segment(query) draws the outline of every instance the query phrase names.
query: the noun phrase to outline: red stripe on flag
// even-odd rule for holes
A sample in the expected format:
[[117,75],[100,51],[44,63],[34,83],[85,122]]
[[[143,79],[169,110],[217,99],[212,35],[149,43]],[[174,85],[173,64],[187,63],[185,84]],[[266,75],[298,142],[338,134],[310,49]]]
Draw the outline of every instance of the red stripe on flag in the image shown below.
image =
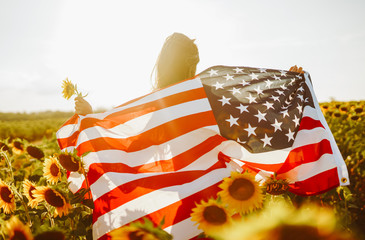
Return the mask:
[[175,172],[166,174],[162,174],[157,176],[152,176],[143,178],[128,182],[117,187],[111,190],[94,201],[95,208],[93,211],[93,223],[102,215],[130,201],[153,191],[156,190],[172,186],[184,184],[195,180],[203,176],[213,170],[226,167],[224,162],[219,161],[207,170],[197,171]]
[[[101,127],[107,129],[112,128],[133,119],[144,115],[149,113],[186,102],[206,98],[206,96],[203,88],[199,88],[197,89],[193,89],[188,91],[182,92],[159,99],[140,105],[122,110],[111,114],[107,116],[102,120],[90,117],[91,118],[85,118],[81,121],[80,125],[80,129],[83,130],[96,126]],[[70,146],[70,143],[76,143],[78,137],[78,133],[71,136],[65,139],[63,139],[60,143],[64,144],[61,146],[66,146],[66,141],[68,146]],[[73,117],[68,122],[68,124],[76,123],[78,120]]]
[[321,127],[324,128],[320,120],[316,120],[310,117],[305,116],[305,117],[302,118],[300,124],[299,131],[302,130],[308,130],[313,129],[317,127]]
[[60,147],[60,149],[64,149],[64,148],[72,146],[76,146],[77,142],[77,139],[79,135],[80,131],[75,131],[70,137],[66,138],[58,138],[57,140]]
[[135,136],[123,139],[119,139],[106,137],[93,139],[82,143],[77,147],[79,154],[82,154],[89,151],[95,152],[103,150],[115,149],[130,152],[138,151],[149,147],[153,145],[159,145],[165,142],[192,131],[201,128],[208,126],[217,125],[213,114],[210,110],[206,112],[202,112],[182,117],[163,124]]
[[277,172],[277,174],[279,174],[287,172],[292,169],[303,164],[317,161],[322,155],[327,154],[332,154],[332,150],[331,145],[329,140],[325,139],[324,139],[318,143],[311,144],[302,146],[291,150],[287,158],[282,166]]
[[[299,181],[289,185],[290,189],[290,192],[292,192],[298,195],[308,196],[312,195],[316,195],[330,190],[338,186],[339,186],[339,180],[338,175],[337,168],[334,168],[320,173],[312,177],[302,181]],[[307,191],[309,189],[312,191]]]
[[[155,223],[159,223],[164,217],[164,224],[161,228],[166,228],[182,221],[189,218],[192,211],[192,209],[196,207],[196,203],[200,203],[201,199],[206,201],[211,198],[216,198],[216,195],[221,189],[217,186],[221,183],[219,182],[192,195],[170,205],[159,210],[149,214],[134,221],[139,221],[144,222],[143,218],[145,217],[149,219]],[[107,240],[111,239],[110,233],[104,235],[97,240]]]
[[185,167],[194,162],[194,161],[225,141],[226,139],[218,135],[214,135],[201,143],[178,155],[168,160],[163,160],[145,164],[139,166],[131,167],[121,162],[117,163],[94,163],[90,165],[88,175],[90,184],[92,184],[104,174],[107,172],[132,173],[162,172],[168,172],[177,171]]

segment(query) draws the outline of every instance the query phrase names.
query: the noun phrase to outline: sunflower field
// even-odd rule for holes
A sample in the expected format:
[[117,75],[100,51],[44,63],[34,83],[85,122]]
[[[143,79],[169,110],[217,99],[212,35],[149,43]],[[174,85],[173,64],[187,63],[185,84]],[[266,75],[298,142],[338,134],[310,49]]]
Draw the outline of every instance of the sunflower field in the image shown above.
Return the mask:
[[[365,101],[343,102],[331,101],[320,105],[349,170],[351,184],[347,187],[339,187],[323,194],[309,197],[301,197],[288,192],[288,183],[284,180],[270,179],[263,185],[259,185],[249,173],[232,173],[231,177],[225,178],[219,186],[221,190],[214,199],[197,203],[191,212],[191,219],[203,232],[200,237],[204,239],[328,239],[364,239],[365,205]],[[23,239],[27,240],[52,239],[92,239],[92,214],[93,204],[87,189],[74,194],[68,190],[67,172],[74,171],[87,175],[81,159],[74,153],[61,153],[57,143],[55,133],[64,121],[74,113],[50,112],[28,114],[0,113],[0,196],[0,239]],[[172,239],[172,236],[163,230],[163,219],[158,227],[146,218],[143,222],[137,222],[113,231],[113,239]]]

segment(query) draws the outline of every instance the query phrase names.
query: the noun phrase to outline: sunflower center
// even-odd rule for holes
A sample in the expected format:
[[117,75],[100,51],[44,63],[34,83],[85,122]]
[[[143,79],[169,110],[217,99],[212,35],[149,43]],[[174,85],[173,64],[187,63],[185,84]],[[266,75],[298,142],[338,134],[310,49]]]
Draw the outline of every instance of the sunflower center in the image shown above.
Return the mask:
[[25,236],[24,232],[23,232],[19,230],[15,230],[14,233],[14,235],[9,239],[12,240],[27,240],[27,236]]
[[206,206],[203,212],[203,216],[205,220],[211,224],[215,225],[219,225],[224,224],[227,220],[226,212],[221,208],[217,206]]
[[0,194],[2,200],[8,203],[11,203],[12,201],[11,202],[12,198],[12,194],[9,188],[5,186],[3,187],[1,187]]
[[239,179],[235,179],[229,187],[228,190],[230,194],[234,199],[242,201],[246,200],[252,197],[255,191],[255,187],[253,183],[249,180],[241,178],[237,178]]
[[63,207],[64,205],[64,199],[60,196],[56,194],[53,190],[50,189],[45,192],[45,200],[51,205],[55,207]]
[[20,150],[24,150],[23,149],[22,143],[21,143],[17,141],[15,141],[14,143],[13,141],[13,146],[18,149]]
[[78,171],[79,169],[79,163],[74,161],[73,157],[66,154],[62,154],[60,155],[59,156],[60,164],[67,170],[73,172]]
[[37,159],[40,159],[44,157],[44,155],[43,151],[36,147],[32,146],[28,146],[26,150],[27,150],[28,154]]
[[145,234],[137,234],[141,231],[132,231],[134,232],[130,232],[128,235],[128,239],[131,240],[142,240],[144,235]]
[[28,192],[30,197],[33,199],[35,199],[34,195],[33,195],[32,191],[36,189],[34,186],[32,186],[30,187]]
[[56,164],[52,163],[54,164],[51,164],[50,168],[50,172],[53,176],[57,177],[59,173],[59,168]]

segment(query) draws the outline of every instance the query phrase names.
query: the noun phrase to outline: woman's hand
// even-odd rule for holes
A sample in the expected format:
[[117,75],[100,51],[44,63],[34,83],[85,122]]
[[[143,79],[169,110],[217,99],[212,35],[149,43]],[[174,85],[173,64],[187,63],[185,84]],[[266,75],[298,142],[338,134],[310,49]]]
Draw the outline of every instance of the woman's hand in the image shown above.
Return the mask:
[[75,100],[75,113],[79,115],[86,115],[92,113],[93,113],[92,107],[84,98],[80,97],[76,97]]
[[297,65],[293,66],[288,70],[290,71],[300,73],[304,73],[303,69],[301,68],[303,67],[299,67],[298,69]]

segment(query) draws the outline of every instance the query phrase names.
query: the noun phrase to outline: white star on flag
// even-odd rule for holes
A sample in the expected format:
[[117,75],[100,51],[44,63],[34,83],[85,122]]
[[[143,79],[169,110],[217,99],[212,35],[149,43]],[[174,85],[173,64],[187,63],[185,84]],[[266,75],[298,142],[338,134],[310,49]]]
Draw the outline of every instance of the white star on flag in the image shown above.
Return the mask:
[[258,118],[258,122],[260,122],[262,120],[266,121],[265,115],[267,114],[265,113],[261,113],[258,109],[258,114],[254,115],[255,116]]
[[276,76],[274,73],[273,78],[276,80],[281,80],[281,78]]
[[266,133],[265,132],[265,137],[262,139],[259,140],[263,141],[263,147],[267,146],[265,145],[270,145],[271,147],[271,141],[272,137],[268,137]]
[[280,102],[279,97],[280,96],[271,96],[270,98],[274,100],[275,101],[276,101]]
[[299,92],[300,91],[304,92],[304,88],[302,86],[298,88],[297,91]]
[[213,86],[217,89],[215,90],[222,89],[223,89],[223,85],[225,84],[217,82],[215,82],[217,83],[211,86]]
[[222,96],[222,99],[217,100],[222,102],[222,106],[224,106],[226,104],[230,105],[230,104],[229,100],[232,98],[227,98],[224,96]]
[[212,76],[217,75],[218,77],[218,72],[217,74],[218,70],[211,69],[211,70],[207,72],[211,75],[209,76]]
[[275,123],[274,124],[270,124],[275,127],[274,132],[276,132],[278,130],[282,131],[281,130],[281,126],[282,122],[278,122],[276,118],[275,121]]
[[263,94],[263,90],[260,89],[260,86],[258,86],[258,87],[254,89],[257,93],[257,95]]
[[238,68],[232,69],[237,73],[243,73],[241,68],[240,68],[236,67]]
[[226,81],[230,80],[234,80],[233,76],[232,76],[228,74],[226,76],[222,76],[226,79]]
[[248,128],[243,129],[248,132],[248,136],[253,135],[255,135],[256,137],[255,131],[256,127],[251,127],[250,123],[249,125],[248,123]]
[[274,109],[273,105],[274,104],[267,101],[262,105],[264,105],[268,108],[266,110],[270,109],[270,108]]
[[248,106],[245,106],[241,104],[240,105],[239,107],[235,107],[240,110],[240,114],[242,114],[242,112],[250,112],[247,110]]
[[234,125],[239,125],[237,122],[237,120],[240,118],[234,118],[231,114],[229,119],[226,119],[226,121],[230,123],[230,127],[232,127]]
[[271,85],[273,82],[269,80],[264,81],[266,82],[266,87],[269,88],[271,87]]
[[241,84],[243,87],[247,85],[250,85],[250,83],[249,83],[244,80],[242,80]]
[[298,102],[297,108],[300,114],[302,113],[302,107],[301,104],[300,106]]
[[292,84],[297,80],[294,78],[293,77],[288,85],[290,86],[294,85]]
[[291,132],[290,128],[287,134],[285,134],[288,138],[288,143],[290,140],[294,140],[294,132]]
[[274,91],[280,95],[284,95],[284,92],[280,90],[278,90]]
[[240,90],[234,87],[230,90],[228,91],[231,91],[233,95],[237,93],[240,94],[241,93]]
[[287,116],[289,117],[289,115],[288,110],[284,110],[284,111],[279,112],[283,114],[282,118],[283,117],[284,119],[286,115]]
[[282,70],[279,72],[281,72],[281,76],[286,76],[286,71]]
[[295,127],[299,126],[300,124],[300,118],[298,118],[295,114],[294,117],[293,122],[295,123]]
[[256,73],[252,73],[249,75],[251,78],[251,80],[256,80],[254,79],[258,80],[258,75],[254,74]]
[[257,98],[253,97],[251,94],[248,95],[250,96],[245,98],[249,99],[249,103],[252,103],[257,101],[255,99]]

